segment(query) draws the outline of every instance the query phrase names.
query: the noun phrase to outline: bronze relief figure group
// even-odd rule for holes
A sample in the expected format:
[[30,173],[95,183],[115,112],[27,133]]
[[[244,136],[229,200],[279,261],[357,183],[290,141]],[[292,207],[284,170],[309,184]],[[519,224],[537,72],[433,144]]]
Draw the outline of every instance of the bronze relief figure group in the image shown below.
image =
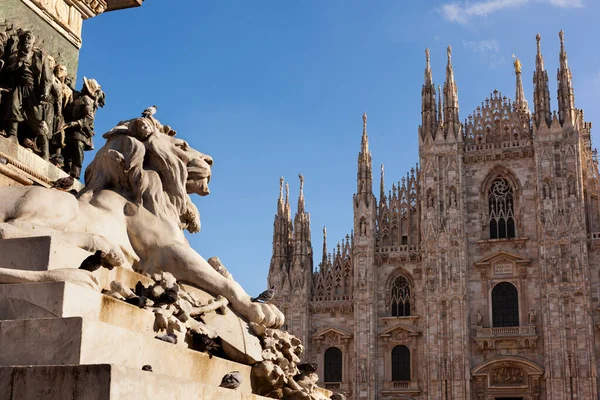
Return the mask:
[[94,121],[96,110],[105,105],[105,94],[96,80],[84,78],[83,88],[79,91],[74,89],[66,66],[59,63],[50,55],[35,47],[36,37],[31,31],[9,29],[0,33],[0,134],[31,150],[43,158],[61,168],[75,178],[79,180],[85,151],[93,149]]

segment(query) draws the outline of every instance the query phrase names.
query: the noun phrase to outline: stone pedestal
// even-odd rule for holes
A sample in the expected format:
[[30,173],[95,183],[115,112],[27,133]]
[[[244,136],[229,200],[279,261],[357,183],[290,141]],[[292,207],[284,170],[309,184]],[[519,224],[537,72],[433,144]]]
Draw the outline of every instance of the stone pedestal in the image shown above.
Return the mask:
[[24,399],[57,400],[71,399],[84,400],[141,400],[160,399],[179,400],[202,399],[237,400],[258,400],[266,398],[238,390],[226,389],[213,385],[181,379],[155,372],[147,372],[140,369],[107,364],[93,364],[95,365],[40,366],[0,367],[0,400],[20,400]]
[[[43,283],[0,284],[0,359],[0,387],[11,388],[0,393],[0,399],[149,399],[162,398],[177,399],[200,398],[239,399],[260,399],[252,393],[249,364],[261,360],[262,349],[258,338],[251,334],[248,325],[231,310],[224,315],[213,313],[204,320],[217,331],[227,356],[244,364],[208,355],[188,348],[185,342],[175,345],[155,339],[154,314],[88,288],[65,282],[47,282]],[[89,253],[49,237],[0,240],[0,265],[5,268],[36,270],[77,267]],[[152,282],[149,278],[124,268],[102,269],[95,272],[101,287],[108,289],[114,280],[132,288],[139,280],[146,286]],[[241,371],[243,378],[243,384],[236,391],[218,388],[223,375],[234,370]],[[201,290],[186,285],[186,290],[194,293],[204,302],[214,297]],[[141,366],[152,365],[153,373],[141,371]]]

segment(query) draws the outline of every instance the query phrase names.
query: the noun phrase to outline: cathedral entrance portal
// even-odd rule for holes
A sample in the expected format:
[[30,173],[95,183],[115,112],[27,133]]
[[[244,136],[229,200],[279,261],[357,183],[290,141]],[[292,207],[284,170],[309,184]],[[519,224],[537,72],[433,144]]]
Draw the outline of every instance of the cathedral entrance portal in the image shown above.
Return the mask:
[[480,400],[539,400],[541,393],[541,381],[544,370],[534,362],[521,357],[510,356],[506,357],[495,357],[481,363],[472,369],[471,373],[473,377],[473,399]]

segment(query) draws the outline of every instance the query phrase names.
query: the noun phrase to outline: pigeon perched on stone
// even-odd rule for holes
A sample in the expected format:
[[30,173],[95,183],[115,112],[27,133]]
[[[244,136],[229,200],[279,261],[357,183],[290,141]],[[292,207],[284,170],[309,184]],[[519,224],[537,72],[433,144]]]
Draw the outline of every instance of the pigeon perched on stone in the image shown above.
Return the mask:
[[150,365],[144,365],[142,368],[143,371],[153,372],[152,366]]
[[142,309],[146,308],[148,305],[149,299],[143,296],[134,296],[136,297],[127,298],[125,301],[129,304],[136,306]]
[[83,269],[92,272],[97,271],[100,267],[104,267],[112,270],[113,266],[108,263],[105,259],[106,255],[103,251],[97,250],[94,254],[84,259],[79,268],[79,269]]
[[51,188],[59,189],[60,190],[67,191],[71,188],[74,183],[75,179],[71,176],[66,176],[68,177],[61,178],[51,183]]
[[147,108],[142,112],[142,116],[145,117],[151,116],[149,117],[151,117],[156,114],[158,106],[154,105]]
[[135,287],[135,289],[134,291],[137,296],[144,297],[149,297],[149,289],[144,286],[141,281],[138,281]]
[[2,165],[6,165],[8,163],[8,159],[4,157],[0,157],[0,164]]
[[177,344],[177,337],[173,334],[163,334],[165,335],[156,336],[155,339],[157,339],[173,344]]
[[315,363],[302,363],[297,365],[298,370],[302,373],[308,374],[317,372],[318,365]]
[[232,371],[232,372],[225,374],[221,382],[220,387],[222,387],[230,389],[236,389],[241,385],[242,379],[241,373],[238,371]]
[[271,288],[264,291],[255,298],[251,298],[252,303],[253,302],[261,302],[266,303],[270,302],[273,298],[275,294],[276,289],[275,286],[271,286]]
[[165,292],[157,299],[157,301],[155,302],[162,304],[173,304],[177,302],[178,300],[178,294],[173,291],[169,290]]
[[52,164],[60,168],[64,166],[64,157],[60,154],[53,154],[51,157],[50,155],[49,162]]
[[211,358],[213,354],[217,353],[220,349],[220,345],[212,339],[207,335],[202,333],[197,333],[191,330],[189,330],[192,340],[192,345],[195,350],[208,353]]

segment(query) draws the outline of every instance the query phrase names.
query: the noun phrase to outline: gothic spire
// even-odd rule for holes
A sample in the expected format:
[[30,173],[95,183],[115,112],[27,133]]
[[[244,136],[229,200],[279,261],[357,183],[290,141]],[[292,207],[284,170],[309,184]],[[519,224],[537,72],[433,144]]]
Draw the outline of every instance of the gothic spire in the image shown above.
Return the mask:
[[304,208],[305,206],[303,190],[304,182],[304,178],[301,172],[298,176],[300,181],[300,186],[298,202],[298,213],[304,212]]
[[541,50],[541,37],[539,33],[536,36],[537,45],[536,68],[533,78],[534,90],[534,103],[535,123],[538,128],[543,120],[546,122],[547,126],[550,126],[552,116],[551,111],[550,100],[547,71],[544,68],[544,62]]
[[358,157],[357,191],[358,195],[372,194],[372,173],[371,154],[368,147],[367,124],[367,114],[363,112],[363,128],[361,146],[361,150]]
[[284,178],[280,176],[279,198],[278,199],[277,215],[283,215],[284,213],[284,207],[283,192],[283,188]]
[[574,123],[575,112],[571,70],[568,66],[567,56],[564,44],[564,31],[560,30],[559,35],[561,44],[561,48],[559,56],[560,60],[560,66],[557,73],[558,87],[558,105],[559,121],[562,125],[567,119]]
[[436,102],[435,97],[435,87],[433,83],[430,62],[430,52],[427,47],[425,51],[426,55],[426,66],[424,76],[424,83],[422,87],[422,123],[420,128],[421,132],[421,136],[422,140],[427,134],[434,138],[436,132],[437,124]]
[[380,202],[385,203],[385,199],[384,182],[384,164],[381,164],[381,170],[380,189]]
[[514,61],[514,65],[516,80],[516,86],[515,103],[519,109],[524,110],[528,108],[527,102],[526,102],[523,88],[521,67],[523,67],[519,59],[513,54]]
[[438,123],[439,125],[443,125],[444,121],[443,117],[443,113],[442,94],[441,87],[442,86],[438,85]]
[[430,52],[429,48],[425,48],[426,59],[425,80],[425,84],[433,86],[432,74],[430,62]]
[[322,258],[321,265],[323,269],[327,263],[327,235],[326,226],[324,226],[323,229],[323,247]]
[[[310,227],[310,214],[305,209],[303,189],[304,183],[304,178],[302,174],[298,175],[300,182],[300,191],[298,201],[298,208],[294,218],[293,235],[295,248],[294,249],[294,259],[293,263],[301,262],[302,265],[306,265],[308,258],[312,257],[312,253]],[[312,258],[309,262],[312,264]],[[310,269],[312,272],[312,267]]]
[[284,212],[289,222],[290,220],[291,222],[291,209],[289,201],[289,183],[286,182],[285,187],[285,201]]
[[363,121],[363,129],[361,143],[361,153],[364,157],[369,152],[368,147],[367,124],[367,116],[366,112],[364,112],[362,117]]
[[447,49],[447,56],[446,79],[444,86],[444,133],[446,136],[451,129],[454,135],[457,135],[460,127],[458,99],[458,93],[457,86],[455,82],[451,58],[452,50],[450,44]]

